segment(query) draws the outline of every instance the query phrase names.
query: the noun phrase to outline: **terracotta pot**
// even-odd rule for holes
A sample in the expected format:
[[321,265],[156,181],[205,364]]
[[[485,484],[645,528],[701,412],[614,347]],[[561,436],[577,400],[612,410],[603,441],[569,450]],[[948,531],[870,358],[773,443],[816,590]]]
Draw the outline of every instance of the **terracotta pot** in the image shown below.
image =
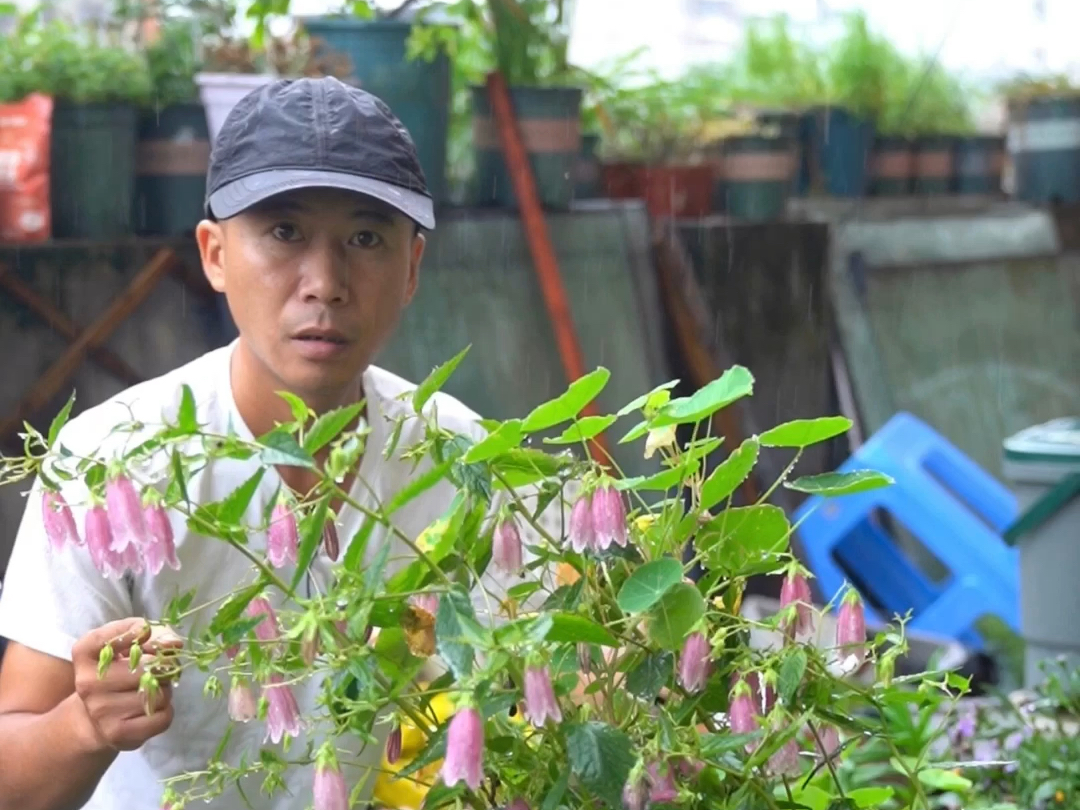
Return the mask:
[[630,162],[614,162],[603,164],[601,168],[601,179],[603,192],[606,197],[612,199],[634,199],[643,197],[644,193],[642,181],[642,175],[644,168],[642,164]]
[[649,166],[643,171],[644,194],[648,211],[654,217],[700,217],[711,213],[715,168],[707,164],[697,165]]

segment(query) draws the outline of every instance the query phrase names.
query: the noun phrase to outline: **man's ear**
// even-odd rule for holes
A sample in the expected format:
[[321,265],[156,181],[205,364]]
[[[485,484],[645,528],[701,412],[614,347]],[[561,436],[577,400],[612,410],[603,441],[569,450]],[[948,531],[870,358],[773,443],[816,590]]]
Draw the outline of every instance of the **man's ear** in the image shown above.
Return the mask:
[[417,289],[419,281],[419,271],[426,245],[426,238],[423,233],[418,233],[414,236],[410,250],[410,258],[409,277],[406,292],[406,305],[411,301]]
[[211,287],[220,294],[225,292],[225,272],[224,268],[225,254],[223,228],[222,223],[203,219],[196,227],[195,234],[204,273]]

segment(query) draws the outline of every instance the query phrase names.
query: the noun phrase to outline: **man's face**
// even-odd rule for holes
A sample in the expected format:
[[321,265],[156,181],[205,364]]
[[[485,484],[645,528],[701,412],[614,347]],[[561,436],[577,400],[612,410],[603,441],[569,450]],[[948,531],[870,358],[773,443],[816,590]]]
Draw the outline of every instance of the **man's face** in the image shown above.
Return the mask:
[[334,395],[353,383],[386,341],[416,289],[424,242],[411,220],[376,200],[328,188],[285,193],[224,222],[201,222],[197,235],[205,272],[214,290],[224,293],[246,349],[291,392],[318,398]]

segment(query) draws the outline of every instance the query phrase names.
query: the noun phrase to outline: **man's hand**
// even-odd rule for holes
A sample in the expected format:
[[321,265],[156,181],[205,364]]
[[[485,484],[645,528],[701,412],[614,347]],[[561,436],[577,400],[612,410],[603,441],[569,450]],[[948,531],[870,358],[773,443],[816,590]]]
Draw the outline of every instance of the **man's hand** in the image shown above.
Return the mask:
[[[154,654],[182,646],[181,640],[169,631],[151,633],[151,627],[144,619],[132,618],[110,623],[90,632],[75,644],[72,651],[76,693],[83,706],[93,734],[98,744],[104,748],[120,751],[136,750],[148,740],[166,731],[174,718],[171,700],[171,683],[167,677],[159,678],[159,688],[151,691],[139,690],[145,666],[141,661],[132,671],[131,652],[133,645],[137,645],[143,654]],[[102,652],[108,645],[112,647],[111,660],[105,668],[100,667]]]

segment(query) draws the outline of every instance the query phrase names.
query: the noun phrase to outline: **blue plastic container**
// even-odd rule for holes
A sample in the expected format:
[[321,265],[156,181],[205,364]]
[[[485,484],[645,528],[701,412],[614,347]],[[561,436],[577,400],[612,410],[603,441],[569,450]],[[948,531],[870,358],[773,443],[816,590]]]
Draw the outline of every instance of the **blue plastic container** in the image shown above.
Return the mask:
[[449,58],[443,53],[430,62],[421,59],[409,60],[406,55],[406,45],[412,29],[412,23],[395,20],[364,20],[348,17],[327,16],[302,18],[303,25],[310,36],[320,39],[326,46],[347,56],[351,63],[353,76],[362,88],[382,99],[402,122],[412,137],[431,193],[437,205],[447,200],[446,167],[451,95],[451,73]]
[[[844,464],[840,470],[873,469],[892,476],[897,483],[879,490],[832,499],[810,498],[798,509],[799,538],[825,600],[833,599],[849,581],[864,598],[868,616],[882,623],[911,613],[910,628],[950,638],[980,650],[985,642],[974,625],[982,616],[992,613],[1017,632],[1019,628],[1019,553],[1004,542],[1002,536],[1018,515],[1015,495],[931,428],[910,414],[898,413]],[[895,541],[906,535],[904,545]]]
[[843,108],[835,107],[813,108],[803,115],[800,127],[803,155],[800,177],[796,185],[798,192],[837,197],[861,197],[867,193],[870,175],[870,163],[875,136],[873,124],[857,117]]

